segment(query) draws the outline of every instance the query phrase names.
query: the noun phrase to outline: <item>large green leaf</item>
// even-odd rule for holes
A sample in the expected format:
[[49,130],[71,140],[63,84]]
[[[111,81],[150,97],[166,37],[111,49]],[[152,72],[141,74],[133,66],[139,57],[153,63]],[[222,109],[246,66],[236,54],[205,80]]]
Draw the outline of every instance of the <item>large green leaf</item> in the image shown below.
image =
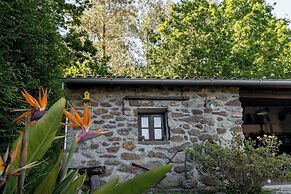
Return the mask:
[[33,125],[28,128],[26,132],[28,145],[27,143],[27,163],[30,163],[34,161],[40,160],[51,145],[58,130],[63,116],[63,112],[65,107],[66,101],[63,97],[60,100],[53,105],[45,115],[45,116],[38,121]]
[[100,188],[101,191],[98,190],[93,193],[96,194],[111,194],[115,193],[122,194],[141,194],[145,192],[150,188],[152,187],[159,181],[171,170],[173,165],[172,164],[168,164],[168,165],[161,167],[156,168],[142,174],[138,175],[131,179],[123,183],[116,185],[115,181],[113,181]]
[[68,187],[66,187],[66,189],[62,191],[62,193],[67,194],[76,194],[77,192],[83,184],[85,180],[86,176],[86,174],[84,174],[82,175],[68,185]]
[[106,193],[111,190],[116,186],[117,186],[118,182],[119,182],[119,178],[116,178],[114,179],[108,183],[104,185],[94,192],[94,194],[102,194]]
[[67,154],[65,155],[61,171],[61,180],[63,180],[64,179],[66,175],[70,164],[74,153],[76,149],[78,142],[77,136],[76,136],[73,141],[70,147],[69,153],[67,156]]
[[78,173],[78,170],[74,170],[73,172],[72,170],[69,174],[69,176],[68,174],[62,182],[57,185],[56,185],[54,190],[53,193],[54,194],[58,194],[63,193],[64,189],[65,191],[68,186],[69,188],[70,183],[74,180]]
[[[35,161],[40,160],[51,145],[58,130],[63,116],[63,112],[65,107],[66,101],[63,97],[53,105],[42,118],[35,123],[26,130],[27,144],[27,164],[31,163]],[[4,193],[10,194],[15,190],[17,182],[17,177],[10,177],[6,184]],[[14,169],[18,168],[19,164],[19,155],[18,159],[14,161],[12,165]]]
[[61,164],[61,162],[63,158],[63,154],[62,152],[59,156],[58,160],[54,166],[49,172],[38,186],[34,193],[35,194],[51,194],[55,186],[59,172],[60,172]]

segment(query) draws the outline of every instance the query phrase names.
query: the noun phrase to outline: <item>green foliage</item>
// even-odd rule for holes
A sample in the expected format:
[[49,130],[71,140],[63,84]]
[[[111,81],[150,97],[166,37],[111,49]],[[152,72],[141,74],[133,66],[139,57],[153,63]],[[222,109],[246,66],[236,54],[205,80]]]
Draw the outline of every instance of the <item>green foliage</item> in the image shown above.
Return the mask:
[[0,146],[1,148],[6,147],[7,143],[11,142],[16,136],[15,130],[20,128],[11,123],[18,113],[11,112],[11,109],[20,108],[18,103],[22,101],[21,91],[26,88],[30,88],[30,92],[37,92],[40,85],[50,88],[50,99],[53,101],[59,98],[61,91],[62,66],[67,63],[67,48],[63,43],[62,38],[58,32],[58,28],[62,18],[61,11],[65,5],[64,0],[53,1],[49,0],[40,1],[34,0],[29,1],[25,0],[10,1],[0,0],[0,85],[1,89],[0,94],[1,98],[0,103],[0,130],[9,137],[7,138],[0,137],[0,142],[6,144]]
[[89,39],[88,34],[84,31],[78,32],[72,28],[67,34],[64,39],[69,50],[70,59],[69,63],[66,68],[65,67],[63,71],[65,76],[70,76],[74,77],[81,76],[85,77],[86,76],[93,76],[102,75],[100,76],[110,75],[110,70],[108,66],[107,67],[108,58],[106,57],[101,58],[98,54],[97,50]]
[[63,180],[57,185],[56,186],[54,189],[53,193],[56,194],[62,193],[65,189],[66,191],[69,186],[70,186],[71,182],[75,179],[76,176],[77,178],[78,170],[74,170],[74,171],[69,172],[66,176],[64,180]]
[[[149,75],[156,75],[164,77],[171,76],[187,76],[191,77],[198,76],[221,77],[269,78],[290,78],[291,61],[290,54],[291,46],[290,31],[287,27],[288,23],[285,19],[276,19],[272,13],[272,6],[266,4],[265,0],[225,0],[218,4],[205,0],[185,0],[171,6],[169,14],[165,16],[160,25],[149,34],[146,43],[147,62],[150,68],[146,67],[148,70],[154,69],[158,70],[157,73],[149,71]],[[167,69],[166,73],[162,73]]]
[[63,154],[60,154],[60,155],[57,162],[54,164],[53,168],[49,171],[46,172],[48,173],[43,176],[45,176],[41,183],[39,184],[37,188],[34,192],[36,194],[40,193],[45,194],[47,194],[52,193],[53,189],[55,186],[56,182],[60,169],[61,163],[63,158]]
[[171,171],[173,164],[169,164],[162,167],[159,167],[139,175],[137,175],[133,178],[123,183],[118,183],[118,179],[115,179],[101,187],[100,189],[94,192],[94,194],[110,194],[114,193],[125,194],[131,193],[129,194],[140,194],[146,192],[149,188],[153,187],[156,183],[162,179],[163,179],[167,172]]
[[227,192],[234,193],[256,193],[261,191],[263,185],[268,179],[273,180],[287,180],[291,178],[290,169],[291,156],[284,154],[278,156],[278,146],[281,144],[275,136],[264,136],[256,140],[258,141],[246,140],[244,141],[242,136],[235,134],[230,145],[223,146],[213,143],[206,142],[202,145],[195,146],[193,150],[188,150],[195,162],[197,163],[199,171],[205,176],[213,177]]
[[110,66],[114,72],[119,73],[124,69],[126,64],[132,64],[132,58],[128,42],[129,37],[134,37],[136,30],[136,17],[137,11],[133,1],[122,0],[120,1],[90,1],[91,5],[88,9],[86,9],[80,19],[81,22],[79,26],[74,27],[78,33],[82,33],[86,32],[89,36],[89,38],[93,43],[94,46],[98,49],[97,58],[101,59],[101,61],[106,61]]
[[[62,119],[66,101],[64,98],[62,98],[52,106],[49,110],[44,116],[44,117],[39,120],[31,126],[26,130],[27,144],[27,164],[38,161],[43,157],[46,152],[50,147],[60,126],[60,123]],[[4,193],[10,193],[14,191],[16,186],[17,181],[17,177],[11,177],[6,184],[5,191]],[[17,169],[19,165],[19,156],[12,165],[13,169]]]

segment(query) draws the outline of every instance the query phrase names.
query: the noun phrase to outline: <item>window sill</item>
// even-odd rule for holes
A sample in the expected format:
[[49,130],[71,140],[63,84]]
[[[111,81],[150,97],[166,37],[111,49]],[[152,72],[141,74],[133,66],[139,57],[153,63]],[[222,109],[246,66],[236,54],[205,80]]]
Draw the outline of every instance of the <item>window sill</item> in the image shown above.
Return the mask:
[[138,144],[145,145],[165,145],[170,144],[170,141],[138,141]]

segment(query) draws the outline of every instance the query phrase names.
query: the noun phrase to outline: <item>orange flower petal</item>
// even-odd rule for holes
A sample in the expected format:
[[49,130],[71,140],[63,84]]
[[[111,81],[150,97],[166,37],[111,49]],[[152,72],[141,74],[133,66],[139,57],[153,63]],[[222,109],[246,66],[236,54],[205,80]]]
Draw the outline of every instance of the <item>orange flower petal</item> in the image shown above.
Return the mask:
[[0,174],[2,174],[4,170],[4,161],[0,155]]
[[13,120],[12,122],[14,122],[22,118],[27,117],[27,116],[32,114],[32,110],[30,110],[22,114]]
[[24,97],[27,103],[36,108],[39,108],[40,106],[36,99],[32,96],[25,90],[26,91],[22,92],[22,94]]
[[89,111],[87,106],[85,102],[84,105],[84,113],[83,120],[83,124],[88,125],[89,117]]
[[47,89],[44,90],[42,87],[42,96],[40,90],[39,91],[39,101],[40,107],[44,110],[46,108],[47,104],[47,98],[48,94],[47,93]]
[[74,115],[73,115],[69,112],[66,110],[64,110],[64,113],[66,117],[67,117],[69,121],[73,122],[76,126],[81,126],[81,122],[80,124],[77,119],[76,119]]

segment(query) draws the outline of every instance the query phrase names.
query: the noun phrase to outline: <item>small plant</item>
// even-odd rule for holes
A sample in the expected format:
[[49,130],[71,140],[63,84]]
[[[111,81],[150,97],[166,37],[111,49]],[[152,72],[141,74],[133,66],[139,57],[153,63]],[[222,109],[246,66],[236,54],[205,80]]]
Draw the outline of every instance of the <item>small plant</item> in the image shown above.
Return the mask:
[[188,150],[198,169],[202,175],[212,177],[223,190],[230,193],[260,193],[263,185],[267,180],[285,180],[290,178],[290,172],[291,156],[284,154],[278,155],[278,148],[281,142],[274,136],[269,136],[265,135],[257,138],[257,141],[251,140],[244,140],[242,136],[236,133],[233,133],[233,138],[229,146],[221,146],[215,143],[206,142],[202,145],[198,145],[192,150]]

